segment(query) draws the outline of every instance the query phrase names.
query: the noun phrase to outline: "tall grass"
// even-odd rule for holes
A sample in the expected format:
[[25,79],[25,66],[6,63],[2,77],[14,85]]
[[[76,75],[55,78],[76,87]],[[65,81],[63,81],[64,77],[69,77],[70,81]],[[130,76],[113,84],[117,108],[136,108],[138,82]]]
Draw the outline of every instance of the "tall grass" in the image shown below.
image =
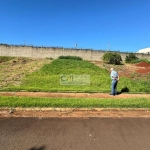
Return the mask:
[[16,57],[4,56],[0,56],[0,63],[3,62],[5,62],[15,58]]
[[143,62],[150,63],[150,62],[147,58],[143,58],[141,59],[137,59],[133,60],[130,62],[127,63],[132,63],[133,64]]
[[[28,74],[23,78],[22,83],[20,86],[7,86],[9,87],[1,88],[0,90],[7,91],[18,91],[22,90],[29,91],[41,91],[62,92],[110,92],[111,81],[110,77],[110,73],[107,69],[101,68],[89,62],[84,60],[68,59],[57,59],[55,60],[54,60],[49,64],[44,65],[41,69],[31,74]],[[134,74],[132,79],[125,77],[121,77],[119,82],[118,85],[118,91],[121,91],[126,88],[130,92],[138,93],[141,92],[145,92],[149,93],[150,91],[150,78],[145,78],[145,79],[137,77]],[[63,75],[71,75],[69,74],[78,75],[89,75],[90,77],[90,84],[88,85],[61,85],[60,82],[60,76]]]

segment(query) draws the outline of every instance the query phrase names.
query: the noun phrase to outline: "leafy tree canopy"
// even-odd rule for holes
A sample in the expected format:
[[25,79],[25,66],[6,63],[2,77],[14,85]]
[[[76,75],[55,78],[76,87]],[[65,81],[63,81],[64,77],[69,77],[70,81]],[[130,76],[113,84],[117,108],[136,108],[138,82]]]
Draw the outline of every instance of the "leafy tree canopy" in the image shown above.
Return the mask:
[[116,52],[108,52],[103,55],[103,60],[107,62],[108,63],[117,65],[121,64],[122,59],[120,54]]

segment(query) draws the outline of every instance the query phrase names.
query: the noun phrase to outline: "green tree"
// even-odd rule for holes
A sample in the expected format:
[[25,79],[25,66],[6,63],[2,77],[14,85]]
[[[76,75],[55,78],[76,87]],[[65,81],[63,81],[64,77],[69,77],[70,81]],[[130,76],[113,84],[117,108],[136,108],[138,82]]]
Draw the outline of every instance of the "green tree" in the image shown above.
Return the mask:
[[107,62],[108,63],[117,65],[121,64],[122,59],[120,54],[116,52],[108,52],[103,55],[103,60]]

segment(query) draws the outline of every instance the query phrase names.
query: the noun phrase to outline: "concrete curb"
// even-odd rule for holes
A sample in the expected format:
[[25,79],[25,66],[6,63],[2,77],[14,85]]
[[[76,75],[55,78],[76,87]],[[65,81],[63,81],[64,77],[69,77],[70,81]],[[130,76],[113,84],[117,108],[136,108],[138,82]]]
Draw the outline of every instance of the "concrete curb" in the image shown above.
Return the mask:
[[14,108],[1,107],[0,110],[0,112],[4,110],[7,111],[13,110],[18,111],[26,110],[27,111],[33,111],[31,110],[35,111],[33,110],[40,111],[57,111],[61,112],[74,111],[150,111],[150,108],[50,108],[52,107],[48,108],[44,107],[38,108],[40,107],[25,108],[18,107]]

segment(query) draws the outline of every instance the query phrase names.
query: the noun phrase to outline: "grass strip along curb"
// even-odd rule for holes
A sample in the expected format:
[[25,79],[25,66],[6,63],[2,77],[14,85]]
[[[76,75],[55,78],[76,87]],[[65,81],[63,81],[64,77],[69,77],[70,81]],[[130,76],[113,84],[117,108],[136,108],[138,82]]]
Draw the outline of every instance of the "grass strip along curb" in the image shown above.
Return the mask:
[[26,97],[4,96],[0,96],[0,108],[5,108],[3,107],[11,108],[15,108],[19,107],[24,108],[43,108],[41,107],[50,108],[48,107],[55,108],[150,108],[150,100],[146,98],[126,98],[122,99],[120,98],[116,99],[108,98],[100,98],[102,99],[94,98],[36,98]]

